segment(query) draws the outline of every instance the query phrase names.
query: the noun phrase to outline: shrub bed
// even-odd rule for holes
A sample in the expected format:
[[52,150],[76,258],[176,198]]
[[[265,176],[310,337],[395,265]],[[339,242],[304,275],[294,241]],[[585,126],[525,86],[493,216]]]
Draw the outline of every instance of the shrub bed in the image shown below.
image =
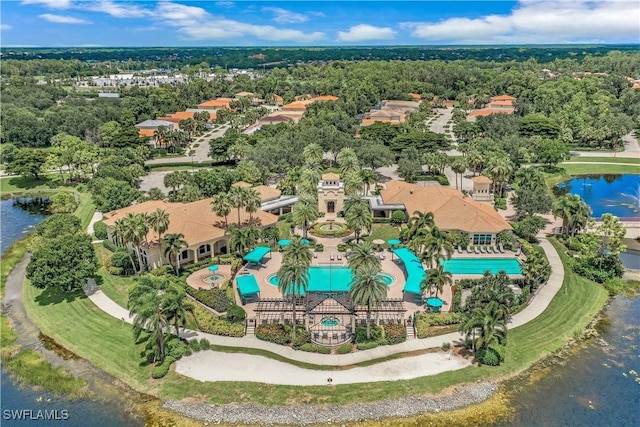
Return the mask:
[[425,338],[430,336],[430,326],[442,326],[458,324],[462,322],[464,317],[461,313],[457,313],[417,313],[415,317],[415,323],[418,338]]
[[332,230],[324,230],[320,227],[327,225],[327,222],[321,222],[316,224],[310,229],[309,228],[309,233],[315,236],[320,237],[343,237],[348,235],[352,233],[345,224],[333,222],[332,225],[334,229]]
[[311,335],[309,331],[306,331],[302,325],[298,325],[297,327],[295,340],[292,340],[292,325],[267,324],[257,326],[254,333],[258,339],[282,345],[286,345],[290,344],[294,348],[299,349],[306,344],[311,344]]
[[337,347],[336,352],[338,354],[347,354],[352,352],[353,350],[353,345],[351,342],[347,342]]
[[406,332],[406,328],[401,324],[386,324],[383,326],[384,332],[384,336],[386,340],[387,344],[391,345],[394,344],[398,344],[402,342],[406,341],[407,337]]
[[194,289],[189,286],[186,286],[187,293],[199,302],[207,306],[220,313],[226,312],[231,305],[236,303],[230,299],[226,291],[226,290],[216,288],[212,289]]
[[307,352],[317,353],[324,354],[330,354],[331,352],[331,348],[320,345],[311,343],[305,343],[299,347],[299,350]]
[[107,227],[102,221],[101,221],[94,223],[94,234],[97,240],[98,239],[103,240],[108,238]]

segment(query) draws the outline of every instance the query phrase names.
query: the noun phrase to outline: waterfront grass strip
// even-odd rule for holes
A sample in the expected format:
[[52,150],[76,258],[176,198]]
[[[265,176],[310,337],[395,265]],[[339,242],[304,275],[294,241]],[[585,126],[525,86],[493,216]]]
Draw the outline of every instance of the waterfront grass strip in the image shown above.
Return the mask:
[[628,164],[632,164],[639,165],[639,160],[636,158],[609,157],[594,157],[576,156],[572,156],[568,162],[593,163],[609,163]]

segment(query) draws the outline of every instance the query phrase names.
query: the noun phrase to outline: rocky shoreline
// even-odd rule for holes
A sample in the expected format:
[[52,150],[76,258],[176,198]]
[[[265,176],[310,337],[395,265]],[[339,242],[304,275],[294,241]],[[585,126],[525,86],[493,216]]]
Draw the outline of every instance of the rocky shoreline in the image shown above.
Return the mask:
[[313,424],[351,422],[370,420],[379,420],[392,417],[409,417],[429,412],[434,413],[456,409],[483,402],[494,394],[498,388],[498,384],[494,382],[482,382],[457,388],[452,393],[445,396],[434,397],[411,396],[398,399],[369,403],[359,403],[341,406],[299,405],[289,407],[267,406],[252,404],[228,404],[224,405],[184,403],[177,401],[166,401],[162,407],[185,416],[206,422],[217,423],[234,423],[255,424],[268,426],[275,425],[309,425]]

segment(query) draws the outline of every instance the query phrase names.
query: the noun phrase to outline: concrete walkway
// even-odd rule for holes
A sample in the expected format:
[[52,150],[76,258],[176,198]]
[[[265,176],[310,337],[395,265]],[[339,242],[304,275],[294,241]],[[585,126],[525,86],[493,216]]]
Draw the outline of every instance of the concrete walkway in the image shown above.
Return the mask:
[[103,213],[96,211],[95,211],[89,223],[86,231],[88,235],[93,236],[94,234],[94,227],[95,223],[101,221],[103,217]]
[[204,141],[200,142],[194,140],[186,150],[187,154],[196,143],[200,145],[194,149],[195,153],[193,157],[187,155],[178,157],[173,157],[159,158],[146,161],[145,164],[163,164],[195,162],[201,162],[210,161],[209,152],[210,148],[209,143],[210,140],[223,136],[230,125],[224,125],[222,128],[212,133],[208,136],[204,138]]
[[[182,337],[187,339],[198,338],[205,338],[213,344],[230,347],[241,347],[262,349],[274,353],[291,360],[320,365],[343,366],[376,359],[399,353],[436,348],[440,347],[445,343],[453,343],[461,341],[463,337],[458,333],[454,333],[421,339],[408,340],[401,344],[382,346],[369,350],[343,355],[327,355],[297,351],[291,348],[259,340],[254,336],[246,336],[239,338],[219,336],[185,329],[181,333]],[[526,308],[512,317],[509,327],[513,328],[524,324],[538,317],[547,307],[562,285],[564,270],[558,254],[555,249],[545,238],[541,238],[540,245],[545,252],[553,270],[548,283],[538,290]],[[129,312],[110,299],[92,283],[86,290],[92,302],[98,307],[112,316],[128,323],[132,322]],[[207,366],[213,366],[218,364],[222,353],[211,352],[211,356],[208,360]],[[261,377],[257,376],[252,379],[257,382],[263,382]]]
[[636,136],[634,133],[630,133],[622,137],[624,148],[623,152],[607,151],[572,151],[571,156],[594,157],[606,157],[633,158],[640,159],[640,147]]

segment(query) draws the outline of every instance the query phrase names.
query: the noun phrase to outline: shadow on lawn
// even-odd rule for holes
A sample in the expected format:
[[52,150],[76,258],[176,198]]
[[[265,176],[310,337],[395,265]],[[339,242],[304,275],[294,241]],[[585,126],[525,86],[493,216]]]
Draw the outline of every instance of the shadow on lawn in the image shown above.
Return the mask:
[[85,293],[81,290],[74,290],[69,292],[65,292],[56,287],[46,287],[42,293],[35,298],[35,301],[38,305],[43,306],[62,303],[63,302],[72,302],[80,298],[86,298]]

